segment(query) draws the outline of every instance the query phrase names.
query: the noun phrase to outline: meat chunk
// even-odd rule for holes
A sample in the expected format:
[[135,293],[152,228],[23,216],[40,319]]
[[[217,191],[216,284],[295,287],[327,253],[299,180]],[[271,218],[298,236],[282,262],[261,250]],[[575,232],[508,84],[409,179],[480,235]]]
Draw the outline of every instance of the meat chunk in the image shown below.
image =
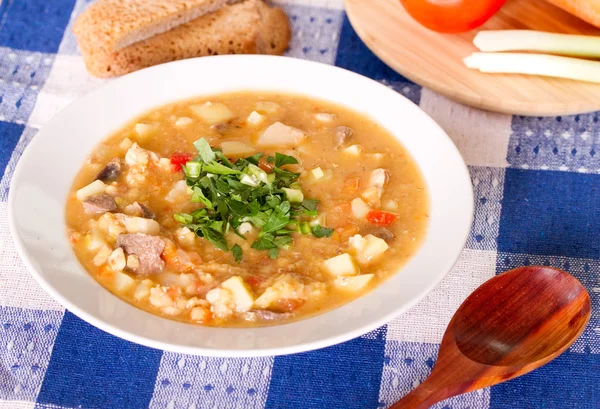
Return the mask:
[[389,243],[390,242],[391,242],[395,237],[394,233],[389,230],[389,229],[381,227],[377,228],[369,229],[366,232],[382,239]]
[[149,219],[155,219],[156,217],[155,213],[147,206],[143,204],[136,201],[129,205],[124,209],[126,214],[132,216],[136,216]]
[[121,165],[119,159],[115,158],[108,163],[100,172],[97,176],[95,180],[100,180],[105,182],[108,181],[113,181],[117,180],[121,173]]
[[117,205],[114,198],[107,194],[97,194],[99,195],[88,196],[83,202],[83,206],[86,214],[102,214],[107,212],[111,212],[117,209]]
[[347,144],[352,138],[354,134],[353,129],[345,126],[339,126],[335,128],[334,135],[334,148],[337,149]]
[[138,233],[132,234],[120,234],[117,240],[117,246],[123,248],[128,255],[136,255],[139,260],[139,266],[135,269],[135,273],[141,275],[147,275],[161,272],[165,264],[160,256],[165,246],[164,240],[159,237]]

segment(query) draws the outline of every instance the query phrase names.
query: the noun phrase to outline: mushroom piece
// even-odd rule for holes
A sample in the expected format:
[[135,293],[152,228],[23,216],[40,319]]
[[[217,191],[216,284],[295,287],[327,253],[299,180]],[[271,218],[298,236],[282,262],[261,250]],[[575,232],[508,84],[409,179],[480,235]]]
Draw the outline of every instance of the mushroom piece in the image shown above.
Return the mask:
[[110,161],[100,172],[97,176],[95,180],[108,181],[113,181],[117,180],[121,173],[121,165],[119,159],[115,158]]
[[354,134],[353,129],[345,126],[339,126],[335,128],[334,135],[334,148],[337,149],[347,144],[351,140]]

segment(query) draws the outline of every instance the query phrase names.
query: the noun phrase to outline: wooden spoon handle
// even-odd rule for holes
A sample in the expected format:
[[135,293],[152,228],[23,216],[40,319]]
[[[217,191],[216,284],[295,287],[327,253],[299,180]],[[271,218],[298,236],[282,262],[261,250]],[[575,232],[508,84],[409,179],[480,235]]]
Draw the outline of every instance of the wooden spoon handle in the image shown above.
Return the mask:
[[452,396],[452,393],[448,393],[448,389],[440,389],[434,380],[430,377],[404,397],[389,408],[390,409],[427,409],[439,402]]

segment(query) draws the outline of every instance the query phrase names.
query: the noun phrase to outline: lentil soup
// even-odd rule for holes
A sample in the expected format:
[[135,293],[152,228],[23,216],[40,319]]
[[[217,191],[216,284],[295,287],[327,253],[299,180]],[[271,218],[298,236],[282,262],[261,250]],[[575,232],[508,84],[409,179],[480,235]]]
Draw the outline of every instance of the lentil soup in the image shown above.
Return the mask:
[[173,103],[142,115],[96,146],[76,177],[66,207],[67,229],[74,251],[85,269],[105,288],[122,299],[153,314],[190,323],[215,326],[258,326],[278,324],[317,314],[351,301],[378,285],[395,272],[416,252],[427,230],[429,205],[425,183],[414,161],[396,139],[367,116],[334,104],[297,95],[239,92]]

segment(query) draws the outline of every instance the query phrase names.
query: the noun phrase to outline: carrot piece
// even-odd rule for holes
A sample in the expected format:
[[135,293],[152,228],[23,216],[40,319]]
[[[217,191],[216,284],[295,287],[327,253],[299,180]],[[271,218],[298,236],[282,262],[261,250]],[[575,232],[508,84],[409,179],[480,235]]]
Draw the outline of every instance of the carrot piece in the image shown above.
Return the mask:
[[382,211],[378,210],[372,210],[366,215],[366,220],[371,223],[383,226],[388,226],[396,220],[398,216],[392,213]]
[[345,180],[342,192],[346,194],[355,194],[359,191],[360,185],[360,178],[356,177],[352,177]]

